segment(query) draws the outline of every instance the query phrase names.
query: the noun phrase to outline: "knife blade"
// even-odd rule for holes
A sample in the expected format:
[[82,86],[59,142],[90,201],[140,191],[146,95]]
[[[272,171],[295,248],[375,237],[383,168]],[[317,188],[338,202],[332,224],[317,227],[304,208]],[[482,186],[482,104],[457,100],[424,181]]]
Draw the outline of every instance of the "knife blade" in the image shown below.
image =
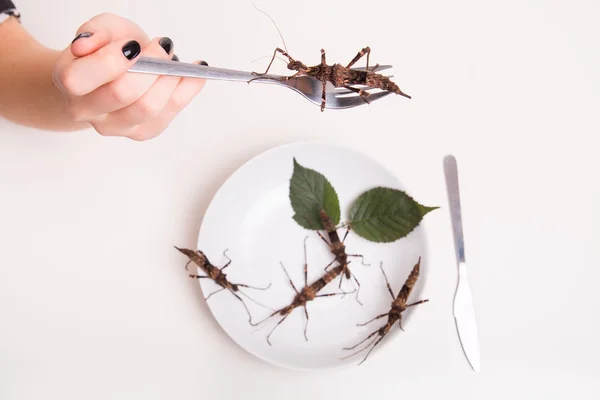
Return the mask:
[[451,220],[458,270],[458,282],[454,298],[453,311],[458,334],[463,351],[473,370],[479,373],[480,369],[480,353],[478,333],[473,299],[468,277],[468,271],[465,256],[462,220],[462,214],[460,198],[457,163],[455,156],[449,155],[444,158],[444,167]]

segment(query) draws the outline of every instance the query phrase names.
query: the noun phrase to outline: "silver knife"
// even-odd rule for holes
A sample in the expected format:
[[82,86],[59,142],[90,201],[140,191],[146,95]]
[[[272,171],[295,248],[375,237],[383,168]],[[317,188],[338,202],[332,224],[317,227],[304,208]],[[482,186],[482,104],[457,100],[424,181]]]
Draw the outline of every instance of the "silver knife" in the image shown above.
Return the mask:
[[479,373],[480,369],[480,352],[478,335],[475,312],[471,290],[468,279],[467,266],[465,259],[464,243],[459,188],[457,163],[454,156],[450,155],[445,157],[444,162],[444,167],[448,197],[458,269],[458,283],[454,299],[453,311],[458,333],[463,350],[473,370]]

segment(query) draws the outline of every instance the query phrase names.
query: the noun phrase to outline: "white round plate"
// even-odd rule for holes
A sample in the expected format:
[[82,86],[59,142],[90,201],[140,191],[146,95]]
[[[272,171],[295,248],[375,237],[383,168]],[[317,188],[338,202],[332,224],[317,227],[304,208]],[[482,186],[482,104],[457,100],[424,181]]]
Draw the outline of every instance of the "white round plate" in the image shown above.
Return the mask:
[[[213,265],[221,267],[228,261],[223,252],[232,260],[225,272],[231,282],[263,287],[271,283],[271,287],[265,291],[241,288],[245,293],[264,305],[279,309],[291,303],[295,294],[280,263],[284,265],[299,291],[304,285],[304,241],[307,237],[308,284],[323,276],[325,267],[333,258],[327,246],[314,231],[305,230],[292,219],[293,211],[289,198],[289,185],[293,170],[293,158],[303,166],[320,172],[330,181],[338,194],[343,222],[347,218],[349,207],[362,192],[376,186],[384,186],[406,190],[392,173],[373,160],[358,152],[341,147],[311,142],[300,142],[271,149],[250,160],[233,174],[220,188],[207,210],[199,233],[198,249],[204,252]],[[421,257],[421,275],[409,300],[419,300],[427,264],[426,243],[423,227],[419,226],[408,236],[393,243],[379,244],[366,241],[351,231],[345,241],[347,254],[364,254],[364,266],[360,258],[351,258],[350,269],[360,283],[359,299],[362,306],[355,300],[356,294],[318,298],[308,304],[308,341],[303,337],[306,318],[304,308],[296,308],[271,336],[271,346],[265,337],[281,318],[276,316],[257,327],[250,326],[243,304],[226,290],[209,297],[207,303],[217,321],[231,338],[244,349],[264,361],[283,367],[303,370],[337,367],[350,363],[357,364],[364,358],[366,352],[345,360],[340,359],[350,353],[342,349],[355,344],[386,322],[383,318],[364,327],[356,326],[390,310],[391,299],[380,268],[381,261],[396,296],[416,261]],[[256,323],[273,312],[242,297]],[[366,362],[371,362],[400,331],[396,324],[388,335],[371,354]],[[215,283],[207,279],[199,279],[205,297],[218,289]],[[320,293],[340,292],[339,277]],[[410,329],[409,316],[414,310],[410,307],[403,315],[403,328]],[[344,278],[342,289],[353,291],[355,283]],[[341,239],[346,229],[339,229]]]

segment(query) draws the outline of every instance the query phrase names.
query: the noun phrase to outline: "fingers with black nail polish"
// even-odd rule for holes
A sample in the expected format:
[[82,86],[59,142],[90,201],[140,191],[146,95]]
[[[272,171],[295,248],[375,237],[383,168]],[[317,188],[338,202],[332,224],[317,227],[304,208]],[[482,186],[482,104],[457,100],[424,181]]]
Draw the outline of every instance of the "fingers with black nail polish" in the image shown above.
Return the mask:
[[159,44],[164,50],[167,54],[170,54],[173,48],[173,42],[170,38],[166,37],[164,37],[159,40]]
[[177,55],[173,55],[173,57],[171,59],[174,61],[180,61],[179,57]]
[[205,61],[201,61],[197,64],[204,66],[208,66],[208,63]]
[[139,55],[141,51],[141,47],[140,45],[137,41],[133,40],[128,42],[123,46],[122,51],[125,57],[129,60],[131,60]]

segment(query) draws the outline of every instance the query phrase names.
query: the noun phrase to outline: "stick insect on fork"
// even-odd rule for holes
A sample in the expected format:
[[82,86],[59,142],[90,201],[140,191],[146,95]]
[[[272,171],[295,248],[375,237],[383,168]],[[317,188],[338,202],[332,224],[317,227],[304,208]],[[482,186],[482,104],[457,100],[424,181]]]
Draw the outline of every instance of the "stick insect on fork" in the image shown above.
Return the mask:
[[260,322],[254,325],[259,325],[276,315],[283,316],[266,337],[267,343],[271,346],[270,337],[278,326],[298,307],[303,307],[305,312],[306,320],[304,331],[305,340],[308,341],[307,332],[309,317],[307,309],[307,303],[317,298],[339,295],[346,296],[347,292],[336,293],[318,294],[326,285],[337,277],[343,270],[343,266],[337,266],[310,285],[308,285],[307,278],[308,270],[306,256],[306,241],[308,237],[304,238],[304,252],[305,256],[304,273],[304,278],[305,286],[299,291],[298,291],[282,262],[281,265],[290,283],[296,294],[292,302],[287,306],[276,311]]
[[363,324],[356,324],[359,326],[365,326],[381,318],[389,317],[385,325],[368,335],[365,339],[353,346],[348,348],[344,348],[344,350],[352,350],[359,346],[374,336],[377,335],[368,345],[348,356],[341,358],[345,359],[353,356],[371,347],[364,359],[358,364],[360,365],[365,361],[373,350],[389,332],[395,323],[398,322],[400,329],[403,330],[402,325],[402,313],[409,307],[427,302],[430,300],[421,300],[407,305],[407,300],[420,274],[420,265],[421,259],[420,256],[417,263],[413,268],[407,279],[400,290],[397,296],[394,295],[382,265],[380,267],[386,282],[387,288],[392,298],[391,308],[389,312],[377,316]]
[[[277,53],[279,53],[288,58],[287,68],[298,72],[290,76],[278,78],[269,77],[268,79],[275,79],[284,81],[304,75],[312,77],[322,82],[322,94],[321,111],[324,111],[326,104],[327,83],[331,83],[334,87],[338,88],[342,87],[350,91],[358,94],[366,103],[370,103],[369,96],[371,93],[365,90],[350,85],[362,85],[367,88],[378,89],[391,92],[405,97],[410,99],[412,97],[405,93],[388,77],[374,72],[378,68],[379,63],[369,69],[369,57],[371,49],[367,46],[359,51],[353,60],[346,66],[336,63],[332,65],[327,65],[325,50],[321,48],[321,63],[310,67],[301,62],[294,59],[285,51],[279,48],[275,49],[271,62],[264,73],[252,73],[258,77],[250,79],[249,83],[255,79],[259,79],[267,74]],[[367,55],[367,64],[365,70],[354,70],[350,68],[365,55]]]
[[[361,49],[357,54],[346,66],[336,63],[332,65],[327,65],[325,50],[321,48],[321,63],[310,67],[290,56],[287,47],[279,29],[271,17],[265,12],[254,6],[257,9],[269,17],[277,29],[282,40],[285,51],[278,47],[274,50],[272,58],[264,73],[252,72],[258,76],[248,81],[248,83],[267,74],[273,62],[279,53],[288,59],[287,68],[297,72],[291,76],[276,78],[268,78],[273,80],[285,81],[305,75],[316,79],[322,83],[322,94],[321,111],[324,111],[326,104],[326,88],[328,82],[337,88],[342,87],[352,92],[357,93],[366,103],[370,103],[369,96],[371,93],[361,88],[357,88],[350,85],[362,85],[367,88],[379,89],[400,95],[410,99],[412,98],[400,89],[397,84],[391,81],[389,77],[373,72],[378,68],[379,63],[369,69],[369,61],[371,49],[368,46]],[[355,70],[351,69],[352,66],[366,54],[366,66],[365,70]]]
[[183,248],[174,247],[189,258],[185,266],[186,271],[189,271],[188,266],[192,262],[198,266],[206,275],[199,275],[190,273],[189,277],[199,279],[210,279],[222,288],[207,296],[204,300],[208,300],[211,296],[224,290],[230,291],[243,305],[248,315],[250,325],[254,325],[252,322],[252,317],[248,308],[243,300],[237,293],[241,294],[260,306],[271,309],[271,308],[261,304],[240,290],[241,287],[257,290],[266,290],[271,286],[271,282],[266,288],[261,288],[238,283],[231,283],[223,271],[230,265],[232,260],[225,254],[226,250],[222,254],[229,260],[223,267],[219,268],[215,266],[211,263],[203,252],[199,250],[195,251]]

